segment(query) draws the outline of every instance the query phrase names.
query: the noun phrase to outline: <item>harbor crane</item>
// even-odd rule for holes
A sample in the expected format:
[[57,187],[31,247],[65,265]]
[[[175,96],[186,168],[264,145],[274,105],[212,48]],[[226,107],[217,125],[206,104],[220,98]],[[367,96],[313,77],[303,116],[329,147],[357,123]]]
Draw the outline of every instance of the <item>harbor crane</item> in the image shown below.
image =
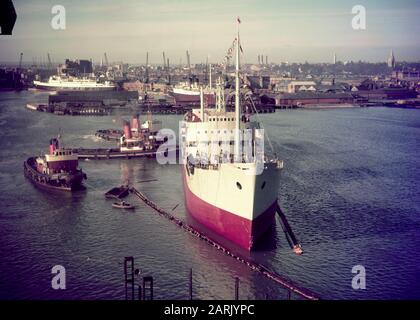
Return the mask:
[[23,54],[24,53],[20,53],[19,64],[18,70],[19,69],[20,70],[22,66]]
[[187,49],[186,54],[187,62],[187,66],[189,74],[189,77],[191,77],[191,70],[190,59],[190,55]]
[[108,66],[109,66],[109,64],[106,52],[104,54],[105,65]]
[[163,70],[165,71],[167,69],[166,66],[166,60],[165,53],[163,50]]
[[149,52],[147,52],[146,55],[146,59],[145,74],[145,83],[149,83],[149,61],[148,63],[149,59]]
[[49,70],[52,69],[52,64],[51,60],[50,55],[51,54],[47,53],[48,63],[48,68]]

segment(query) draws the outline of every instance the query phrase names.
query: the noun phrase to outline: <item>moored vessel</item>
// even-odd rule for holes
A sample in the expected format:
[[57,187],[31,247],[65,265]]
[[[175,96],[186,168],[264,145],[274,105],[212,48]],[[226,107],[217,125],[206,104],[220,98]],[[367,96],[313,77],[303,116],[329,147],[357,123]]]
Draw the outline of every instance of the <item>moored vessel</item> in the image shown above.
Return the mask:
[[258,122],[251,122],[249,116],[241,114],[239,70],[240,45],[239,30],[235,40],[236,48],[236,71],[235,112],[227,112],[224,100],[222,81],[218,81],[218,88],[216,98],[216,108],[204,108],[203,90],[201,90],[201,102],[200,109],[194,109],[185,115],[183,125],[181,126],[182,142],[181,150],[184,163],[182,167],[182,177],[186,207],[191,216],[203,225],[220,235],[247,250],[251,250],[260,238],[274,222],[275,215],[277,208],[277,195],[279,183],[279,172],[284,163],[275,156],[269,158],[264,152],[264,134]]
[[112,90],[116,89],[115,85],[108,81],[101,83],[96,81],[95,79],[87,78],[67,77],[54,75],[50,77],[47,82],[39,81],[33,81],[34,86],[38,89],[51,91],[55,91],[59,90],[64,91],[68,90],[71,91],[80,91],[91,90],[95,91]]
[[86,174],[82,170],[78,168],[78,159],[77,154],[74,154],[72,150],[63,148],[60,145],[59,138],[54,138],[50,140],[49,153],[39,157],[29,157],[24,163],[24,173],[27,178],[37,186],[45,188],[67,191],[73,191],[85,188],[82,185],[83,180],[87,178]]

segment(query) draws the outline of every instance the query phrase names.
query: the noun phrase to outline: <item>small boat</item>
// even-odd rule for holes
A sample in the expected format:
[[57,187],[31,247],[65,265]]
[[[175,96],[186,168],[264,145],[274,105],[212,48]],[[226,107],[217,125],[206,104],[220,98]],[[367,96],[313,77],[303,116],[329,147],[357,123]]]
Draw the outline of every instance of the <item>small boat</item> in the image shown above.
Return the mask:
[[125,202],[126,201],[122,201],[120,202],[116,202],[112,204],[113,207],[121,209],[132,209],[136,208],[134,206],[130,204]]

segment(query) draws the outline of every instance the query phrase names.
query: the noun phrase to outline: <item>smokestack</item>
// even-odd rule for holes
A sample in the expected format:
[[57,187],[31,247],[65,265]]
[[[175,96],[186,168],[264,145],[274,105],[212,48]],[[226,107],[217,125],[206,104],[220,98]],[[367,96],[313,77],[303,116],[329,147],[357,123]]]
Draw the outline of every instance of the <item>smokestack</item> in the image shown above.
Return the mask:
[[130,122],[126,121],[124,121],[124,135],[126,139],[131,139],[132,137],[131,133]]
[[131,123],[131,129],[134,133],[138,134],[139,130],[140,132],[139,123],[139,119],[138,115],[133,115]]
[[58,140],[55,138],[51,139],[50,138],[49,154],[52,155],[53,155],[55,150],[58,149]]
[[268,56],[266,54],[266,65],[268,65]]
[[260,64],[260,55],[258,55],[258,64]]

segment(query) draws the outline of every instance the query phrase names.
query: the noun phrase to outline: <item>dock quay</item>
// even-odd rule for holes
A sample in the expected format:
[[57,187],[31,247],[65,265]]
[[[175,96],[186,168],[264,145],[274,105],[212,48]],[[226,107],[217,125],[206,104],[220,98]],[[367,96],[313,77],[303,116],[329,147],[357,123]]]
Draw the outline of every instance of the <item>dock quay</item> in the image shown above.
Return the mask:
[[[126,159],[142,157],[154,157],[158,154],[167,154],[170,150],[167,148],[159,152],[157,149],[138,151],[122,151],[118,148],[72,148],[73,153],[77,154],[78,159],[91,159],[95,160],[118,159]],[[176,147],[175,150],[178,151],[178,147]]]
[[164,217],[187,232],[210,245],[241,263],[247,265],[251,270],[259,273],[272,280],[278,284],[305,299],[312,300],[319,300],[320,298],[318,295],[307,289],[299,286],[267,267],[261,264],[240,256],[217,242],[211,239],[192,226],[179,219],[172,214],[159,207],[158,205],[149,199],[141,192],[132,186],[129,191],[136,196],[147,205]]

